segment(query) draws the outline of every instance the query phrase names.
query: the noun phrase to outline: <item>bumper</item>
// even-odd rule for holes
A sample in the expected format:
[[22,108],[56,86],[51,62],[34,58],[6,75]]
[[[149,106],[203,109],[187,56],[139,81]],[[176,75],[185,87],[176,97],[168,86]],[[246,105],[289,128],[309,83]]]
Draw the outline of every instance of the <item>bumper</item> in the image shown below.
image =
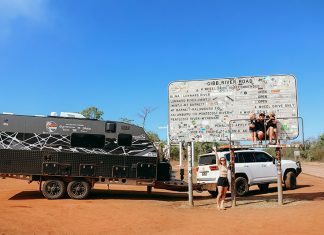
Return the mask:
[[197,183],[205,184],[208,183],[208,184],[211,183],[217,183],[217,180],[214,178],[197,178]]

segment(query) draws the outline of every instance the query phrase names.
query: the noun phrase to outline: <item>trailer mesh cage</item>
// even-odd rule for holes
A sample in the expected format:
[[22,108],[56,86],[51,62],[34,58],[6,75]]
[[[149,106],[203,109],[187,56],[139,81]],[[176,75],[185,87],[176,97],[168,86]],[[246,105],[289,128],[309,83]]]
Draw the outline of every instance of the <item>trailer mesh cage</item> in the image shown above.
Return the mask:
[[[40,117],[9,115],[0,115],[0,150],[0,174],[44,175],[78,177],[109,177],[143,179],[155,179],[156,175],[158,160],[157,151],[152,142],[148,139],[146,134],[143,129],[137,126],[125,123],[95,120],[69,118],[47,117]],[[123,136],[124,140],[130,139],[131,144],[123,146],[117,145],[123,143],[117,140],[119,135]]]

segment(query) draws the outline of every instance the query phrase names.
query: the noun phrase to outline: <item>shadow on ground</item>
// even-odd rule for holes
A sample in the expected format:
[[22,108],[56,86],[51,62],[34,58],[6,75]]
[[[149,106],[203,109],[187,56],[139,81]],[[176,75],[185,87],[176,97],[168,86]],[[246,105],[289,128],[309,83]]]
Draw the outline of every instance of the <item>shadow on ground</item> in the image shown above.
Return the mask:
[[[88,200],[109,200],[113,199],[124,200],[147,200],[168,201],[188,201],[187,193],[169,192],[152,192],[152,194],[149,194],[145,191],[115,190],[95,189],[91,191]],[[11,197],[9,200],[25,200],[40,199],[44,198],[41,192],[37,191],[23,191]],[[195,200],[203,200],[211,198],[210,196],[195,196]],[[68,199],[67,195],[65,198]]]
[[[113,199],[124,200],[151,200],[171,202],[188,201],[187,193],[171,192],[162,192],[153,190],[152,194],[149,194],[145,191],[117,190],[93,189],[90,194],[88,200],[109,200]],[[275,187],[270,187],[266,193],[264,193],[257,189],[251,190],[249,192],[246,196],[242,197],[237,197],[237,201],[244,205],[255,204],[259,202],[272,202],[276,201],[278,197],[276,193],[278,189]],[[285,204],[301,201],[311,201],[324,200],[324,192],[297,193],[298,188],[305,188],[314,186],[312,185],[299,185],[294,194],[294,190],[284,191],[284,198]],[[40,191],[23,191],[9,198],[9,200],[22,200],[45,199]],[[213,204],[215,199],[205,194],[205,195],[194,195],[194,201],[200,202],[200,206]],[[230,199],[230,193],[228,193],[226,198]],[[67,195],[64,199],[69,199]]]

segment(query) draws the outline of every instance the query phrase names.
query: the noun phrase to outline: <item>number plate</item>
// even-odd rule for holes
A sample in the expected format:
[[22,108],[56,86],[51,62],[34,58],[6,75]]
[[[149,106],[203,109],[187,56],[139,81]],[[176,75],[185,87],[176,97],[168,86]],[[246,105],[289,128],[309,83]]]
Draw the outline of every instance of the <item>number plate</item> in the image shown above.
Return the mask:
[[202,176],[207,176],[207,173],[209,172],[202,172]]

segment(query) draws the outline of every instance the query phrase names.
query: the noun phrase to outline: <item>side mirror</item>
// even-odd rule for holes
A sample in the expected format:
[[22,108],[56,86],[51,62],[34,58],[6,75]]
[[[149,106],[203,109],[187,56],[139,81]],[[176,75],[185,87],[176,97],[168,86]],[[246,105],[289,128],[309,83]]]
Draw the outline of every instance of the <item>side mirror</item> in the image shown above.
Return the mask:
[[276,159],[274,157],[272,163],[275,164]]
[[128,147],[132,146],[132,135],[128,134],[120,134],[119,133],[117,142],[118,146],[120,146]]

